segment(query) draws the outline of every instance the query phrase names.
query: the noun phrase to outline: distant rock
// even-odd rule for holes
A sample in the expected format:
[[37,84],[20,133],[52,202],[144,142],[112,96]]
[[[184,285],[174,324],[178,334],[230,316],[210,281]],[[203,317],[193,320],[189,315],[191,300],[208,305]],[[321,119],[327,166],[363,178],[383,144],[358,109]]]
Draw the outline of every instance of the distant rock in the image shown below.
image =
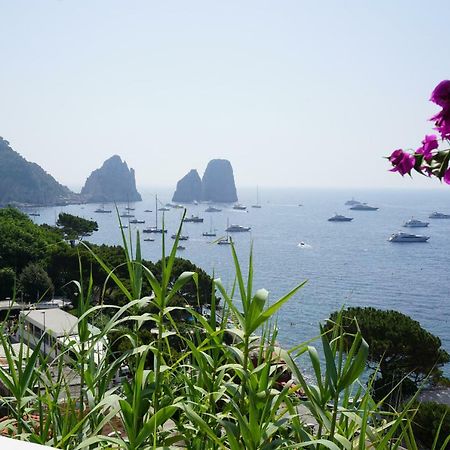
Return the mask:
[[18,153],[11,148],[8,141],[0,137],[0,205],[13,204],[54,205],[61,205],[70,203],[79,202],[79,196],[66,187],[57,182],[54,178],[43,170],[38,164],[30,162],[25,159]]
[[81,196],[85,202],[128,202],[141,201],[142,199],[136,188],[135,175],[134,169],[128,167],[125,161],[122,161],[118,155],[114,155],[103,163],[102,167],[93,171],[87,179],[85,184],[82,189]]
[[171,201],[175,202],[188,203],[201,200],[202,196],[202,181],[196,169],[191,169],[183,178],[178,181],[176,189]]
[[234,178],[233,171],[231,164],[228,160],[220,159],[214,159],[209,162],[202,179],[202,200],[207,201],[229,203],[237,202],[238,200]]

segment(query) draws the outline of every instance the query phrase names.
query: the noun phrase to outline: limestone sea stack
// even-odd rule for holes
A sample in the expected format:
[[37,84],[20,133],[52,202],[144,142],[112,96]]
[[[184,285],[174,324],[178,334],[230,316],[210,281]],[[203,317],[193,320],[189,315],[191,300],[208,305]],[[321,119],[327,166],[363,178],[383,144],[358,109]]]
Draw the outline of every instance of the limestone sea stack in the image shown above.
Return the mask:
[[237,202],[238,200],[232,167],[230,161],[223,159],[213,159],[208,164],[203,176],[202,183],[202,200],[214,202],[229,203]]
[[93,171],[87,179],[85,184],[81,191],[81,195],[84,201],[89,202],[128,202],[141,201],[142,199],[136,188],[135,175],[134,169],[128,167],[126,162],[121,160],[120,156],[114,155],[103,163],[102,167]]
[[196,169],[192,169],[181,179],[178,181],[177,185],[176,190],[172,198],[172,202],[189,203],[196,201],[200,201],[202,197],[202,181]]

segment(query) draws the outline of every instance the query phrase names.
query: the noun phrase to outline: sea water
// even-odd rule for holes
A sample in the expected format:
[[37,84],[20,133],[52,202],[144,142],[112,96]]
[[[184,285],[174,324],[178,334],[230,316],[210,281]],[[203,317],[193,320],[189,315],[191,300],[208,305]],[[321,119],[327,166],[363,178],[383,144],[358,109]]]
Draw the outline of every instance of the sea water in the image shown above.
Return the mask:
[[[259,188],[261,209],[250,208],[256,201],[256,190],[241,191],[239,200],[248,206],[247,211],[232,210],[232,205],[217,205],[223,211],[215,213],[205,213],[206,204],[187,205],[187,215],[198,215],[204,218],[204,223],[185,223],[182,232],[190,237],[182,243],[186,250],[179,250],[178,256],[188,259],[209,273],[221,278],[225,285],[231,288],[234,278],[234,268],[230,247],[213,244],[215,238],[201,236],[203,232],[215,229],[218,238],[226,235],[227,223],[252,227],[251,231],[232,234],[242,266],[247,266],[251,243],[253,243],[255,288],[266,288],[270,294],[270,303],[275,301],[303,281],[307,280],[306,284],[279,312],[277,323],[279,330],[278,339],[283,346],[290,347],[316,336],[319,330],[318,325],[326,320],[332,312],[344,306],[372,306],[376,308],[397,310],[410,316],[442,340],[443,347],[450,352],[450,220],[428,219],[428,215],[435,210],[450,214],[450,190],[367,190],[361,191],[282,189],[265,189]],[[88,238],[92,243],[117,245],[122,241],[114,205],[105,205],[113,214],[95,214],[98,204],[57,207],[39,208],[40,217],[33,217],[34,222],[54,224],[58,213],[63,211],[98,221],[99,231]],[[136,230],[155,225],[155,193],[146,193],[142,202],[132,204],[136,218],[147,220],[144,225],[129,225],[133,237]],[[171,234],[176,233],[184,210],[172,209],[166,213],[158,212],[159,226],[163,218],[166,229],[166,246],[172,245]],[[161,256],[161,234],[141,234],[141,238],[151,236],[155,242],[141,242],[143,258],[157,262]],[[428,243],[392,243],[387,241],[391,234],[400,230],[431,236]],[[343,204],[352,197],[378,207],[378,211],[353,211]],[[430,222],[429,228],[403,228],[402,224],[412,217]],[[341,223],[327,221],[336,213],[352,217],[354,221]],[[157,196],[164,203],[171,201],[171,192],[160,189]],[[117,204],[120,213],[127,205]],[[151,209],[153,213],[145,213],[144,209]],[[127,225],[129,219],[120,219]],[[445,373],[450,374],[448,365]]]

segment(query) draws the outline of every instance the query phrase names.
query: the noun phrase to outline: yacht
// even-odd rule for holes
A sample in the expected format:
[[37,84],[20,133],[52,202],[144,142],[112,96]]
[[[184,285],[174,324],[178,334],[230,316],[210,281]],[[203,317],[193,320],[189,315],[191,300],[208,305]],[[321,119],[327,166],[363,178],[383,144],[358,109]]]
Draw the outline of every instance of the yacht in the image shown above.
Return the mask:
[[157,233],[161,234],[163,233],[167,233],[167,229],[158,228],[158,199],[156,194],[155,199],[155,226],[150,227],[143,229],[143,233]]
[[[179,237],[179,241],[185,241],[189,239],[189,236],[185,235],[180,235]],[[176,239],[177,235],[175,234],[171,235],[172,240],[173,239]]]
[[125,212],[119,215],[121,216],[119,217],[124,218],[131,218],[135,217],[134,215],[129,213],[130,212]]
[[247,206],[246,206],[238,203],[233,206],[234,211],[235,210],[247,210]]
[[187,248],[181,245],[179,245],[178,247],[177,245],[177,250],[184,250]]
[[190,217],[186,217],[183,219],[183,223],[184,222],[203,223],[204,219],[197,216],[191,215]]
[[427,242],[430,237],[428,236],[411,234],[402,232],[398,232],[391,235],[388,240],[391,242],[399,242],[403,243],[410,242]]
[[213,228],[212,217],[210,217],[210,230],[202,233],[203,236],[206,237],[215,237],[216,235],[216,233],[214,229]]
[[149,242],[153,242],[156,240],[153,238],[144,238],[144,241]]
[[413,218],[405,222],[403,226],[406,227],[428,227],[429,223],[430,222],[424,222],[417,219],[413,219]]
[[158,211],[164,211],[162,212],[170,211],[170,208],[165,206],[163,206],[159,208],[158,207]]
[[232,224],[231,225],[227,227],[226,231],[229,232],[247,232],[251,230],[251,227],[245,227],[240,225]]
[[353,220],[353,218],[347,217],[343,215],[335,214],[334,216],[328,219],[328,221],[339,222],[348,222]]
[[205,208],[205,212],[221,212],[222,210],[213,206],[209,206],[206,210]]
[[144,212],[149,213],[153,211],[151,210],[148,209],[144,210]]
[[379,209],[378,207],[374,207],[369,205],[366,203],[360,203],[356,204],[349,208],[352,210],[367,211],[375,211]]
[[27,214],[32,217],[36,217],[40,216],[40,213],[36,212],[31,212]]
[[450,215],[438,212],[434,212],[429,215],[429,218],[436,219],[450,219]]
[[129,211],[133,211],[136,209],[129,206],[128,205],[125,209],[125,210]]
[[103,205],[102,206],[98,208],[93,212],[98,213],[112,213],[112,210],[109,210],[105,209]]
[[259,196],[259,188],[257,185],[257,189],[256,204],[254,204],[250,207],[257,209],[259,209],[263,207],[260,205]]
[[219,245],[231,245],[232,241],[231,243],[231,239],[228,235],[227,237],[224,237],[220,239],[217,243]]
[[352,199],[345,202],[345,205],[352,206],[359,204],[360,204],[362,203],[358,201],[353,198]]
[[141,224],[145,223],[145,220],[135,219],[131,220],[128,222],[131,224]]

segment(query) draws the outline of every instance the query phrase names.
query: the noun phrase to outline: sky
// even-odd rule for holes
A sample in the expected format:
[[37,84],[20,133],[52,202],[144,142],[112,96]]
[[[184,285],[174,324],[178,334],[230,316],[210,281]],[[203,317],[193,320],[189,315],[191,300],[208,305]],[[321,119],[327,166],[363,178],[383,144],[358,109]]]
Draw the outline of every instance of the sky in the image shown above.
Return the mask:
[[24,157],[39,164],[59,181],[73,188],[80,188],[87,176],[112,154],[119,154],[136,172],[138,187],[172,186],[193,167],[202,175],[210,158],[230,159],[238,186],[353,188],[447,188],[437,181],[417,175],[412,179],[388,172],[389,164],[383,157],[398,148],[417,148],[425,134],[433,131],[428,118],[439,109],[428,100],[436,83],[450,77],[450,57],[446,36],[450,14],[450,1],[379,0],[375,1],[219,0],[0,0],[0,134]]

